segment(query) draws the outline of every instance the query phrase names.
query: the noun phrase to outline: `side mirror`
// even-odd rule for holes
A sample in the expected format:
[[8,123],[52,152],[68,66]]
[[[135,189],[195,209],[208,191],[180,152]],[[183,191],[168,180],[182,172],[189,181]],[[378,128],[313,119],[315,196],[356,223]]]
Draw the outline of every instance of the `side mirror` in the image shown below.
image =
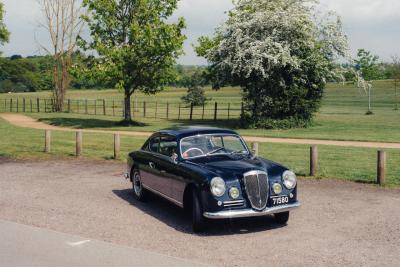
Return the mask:
[[178,162],[178,155],[175,153],[173,153],[171,157],[171,159],[176,165]]

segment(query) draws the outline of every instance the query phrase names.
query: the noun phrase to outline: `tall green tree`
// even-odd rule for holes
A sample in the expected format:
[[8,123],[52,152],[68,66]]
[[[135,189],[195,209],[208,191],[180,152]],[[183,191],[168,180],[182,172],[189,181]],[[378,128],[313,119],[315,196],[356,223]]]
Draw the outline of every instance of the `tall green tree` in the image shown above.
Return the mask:
[[305,126],[312,119],[313,113],[318,110],[326,82],[340,77],[338,66],[335,62],[338,58],[348,57],[348,47],[347,38],[343,33],[341,19],[333,13],[329,13],[324,16],[319,16],[317,1],[303,0],[236,0],[234,9],[230,11],[228,20],[217,29],[214,38],[200,37],[200,45],[197,49],[197,53],[209,60],[211,73],[215,74],[213,79],[215,88],[227,83],[241,86],[244,92],[244,98],[247,108],[246,118],[250,126],[267,128],[278,127]]
[[4,9],[4,5],[1,1],[0,3],[0,45],[3,45],[9,41],[9,38],[10,34],[6,27],[5,23],[4,22],[4,13],[5,13]]
[[380,79],[382,77],[379,65],[379,57],[364,49],[359,49],[357,53],[357,58],[355,61],[356,67],[359,72],[367,84],[368,102],[368,110],[366,114],[369,115],[373,114],[372,107],[372,89],[373,87],[371,81]]
[[184,19],[180,18],[174,23],[169,20],[177,6],[178,0],[84,0],[83,5],[88,9],[89,15],[84,17],[90,27],[91,41],[82,41],[82,47],[87,50],[95,50],[98,56],[91,65],[91,72],[106,81],[112,86],[116,86],[124,91],[125,112],[124,117],[126,122],[132,122],[131,105],[131,95],[138,90],[148,94],[154,94],[162,89],[168,83],[174,80],[174,68],[176,60],[183,52],[182,48],[185,37],[182,32],[185,26]]

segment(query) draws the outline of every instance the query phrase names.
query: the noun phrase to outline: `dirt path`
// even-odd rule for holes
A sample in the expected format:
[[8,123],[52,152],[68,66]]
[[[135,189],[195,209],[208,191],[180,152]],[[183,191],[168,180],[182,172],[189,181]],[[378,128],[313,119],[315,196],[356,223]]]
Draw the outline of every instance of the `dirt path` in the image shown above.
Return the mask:
[[182,210],[157,197],[146,203],[137,202],[132,195],[131,184],[120,176],[126,166],[121,163],[100,162],[79,160],[63,161],[25,162],[5,162],[0,160],[0,219],[81,236],[85,239],[95,239],[218,266],[400,266],[400,191],[396,189],[384,189],[368,185],[331,180],[299,180],[299,198],[303,206],[292,213],[288,225],[283,227],[273,223],[272,217],[213,222],[206,234],[196,235],[192,233],[189,218],[185,216]]
[[[320,140],[314,139],[306,139],[284,138],[257,137],[251,136],[243,136],[245,140],[250,142],[273,143],[301,144],[314,145],[325,145],[349,147],[379,148],[396,149],[400,149],[400,143],[371,142],[351,141]],[[24,115],[18,114],[4,113],[0,113],[0,117],[4,119],[15,126],[28,128],[39,129],[45,129],[61,131],[77,131],[77,129],[69,128],[65,127],[53,126],[36,120],[30,117]],[[82,132],[99,133],[106,133],[110,134],[114,133],[118,133],[122,135],[133,136],[149,136],[153,133],[149,132],[120,131],[114,131],[90,129],[83,129]]]

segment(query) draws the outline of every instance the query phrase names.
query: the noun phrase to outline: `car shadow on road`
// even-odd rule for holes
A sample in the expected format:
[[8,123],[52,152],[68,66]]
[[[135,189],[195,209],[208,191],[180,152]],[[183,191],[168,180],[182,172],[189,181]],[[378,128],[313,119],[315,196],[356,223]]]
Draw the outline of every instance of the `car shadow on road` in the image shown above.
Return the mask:
[[[125,189],[123,190],[113,190],[114,194],[131,205],[180,232],[191,234],[193,233],[191,226],[191,220],[190,215],[184,212],[184,210],[176,206],[164,199],[155,195],[151,195],[149,201],[143,202],[138,201],[134,198],[130,189]],[[205,236],[219,236],[237,234],[246,234],[277,229],[286,226],[284,225],[276,224],[272,216],[266,216],[264,217],[259,217],[224,220],[217,220],[209,221],[208,224],[207,231],[201,234]]]

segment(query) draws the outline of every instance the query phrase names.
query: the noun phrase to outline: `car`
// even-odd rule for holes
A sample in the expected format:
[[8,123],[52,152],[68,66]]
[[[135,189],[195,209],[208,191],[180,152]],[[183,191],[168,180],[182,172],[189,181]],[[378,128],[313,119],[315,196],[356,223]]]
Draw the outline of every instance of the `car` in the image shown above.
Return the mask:
[[199,232],[204,231],[210,221],[214,220],[273,215],[278,224],[287,224],[290,211],[300,206],[297,196],[297,178],[294,172],[279,164],[257,156],[250,150],[241,136],[233,130],[208,127],[190,126],[161,130],[155,133],[145,142],[141,149],[129,154],[125,176],[132,183],[133,195],[138,201],[145,201],[151,193],[158,195],[186,210],[191,212],[193,232]]

